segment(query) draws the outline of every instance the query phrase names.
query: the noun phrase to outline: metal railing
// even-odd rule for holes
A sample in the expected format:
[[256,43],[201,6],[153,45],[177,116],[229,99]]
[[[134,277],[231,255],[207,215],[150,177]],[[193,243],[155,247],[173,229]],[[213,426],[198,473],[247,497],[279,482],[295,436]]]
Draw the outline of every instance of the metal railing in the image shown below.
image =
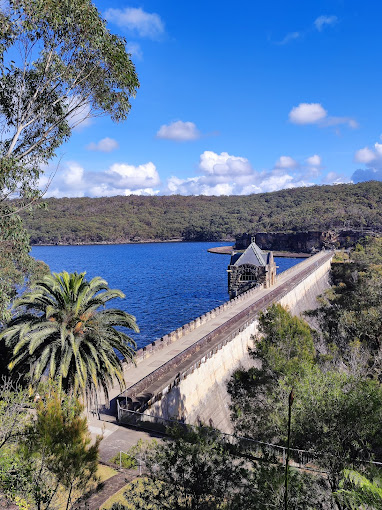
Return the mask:
[[[125,408],[118,403],[118,419],[121,424],[146,430],[158,432],[165,435],[169,435],[169,429],[176,427],[184,428],[185,432],[192,430],[204,431],[206,434],[210,434],[214,437],[219,437],[222,442],[229,448],[232,454],[238,456],[258,461],[267,461],[273,463],[281,463],[285,466],[287,447],[254,439],[221,432],[221,431],[208,427],[188,424],[175,420],[166,419],[161,417],[129,410]],[[290,448],[290,465],[297,468],[322,473],[326,473],[317,467],[320,459],[336,458],[334,454],[316,452],[302,449]],[[366,465],[373,465],[378,468],[382,468],[382,462],[377,460],[369,460],[372,455],[369,451],[369,458],[349,458],[348,460],[353,466]]]
[[[175,420],[166,419],[158,416],[138,412],[127,409],[122,406],[118,403],[118,420],[120,424],[126,425],[145,430],[158,432],[167,436],[169,428],[178,427],[184,428],[185,432],[191,430],[203,430],[208,434],[218,434],[220,439],[235,453],[253,458],[257,457],[260,459],[272,459],[285,464],[286,454],[287,448],[283,446],[226,433],[208,427],[192,425]],[[291,455],[294,465],[301,467],[308,465],[314,460],[315,454],[306,450],[296,449],[290,449]]]

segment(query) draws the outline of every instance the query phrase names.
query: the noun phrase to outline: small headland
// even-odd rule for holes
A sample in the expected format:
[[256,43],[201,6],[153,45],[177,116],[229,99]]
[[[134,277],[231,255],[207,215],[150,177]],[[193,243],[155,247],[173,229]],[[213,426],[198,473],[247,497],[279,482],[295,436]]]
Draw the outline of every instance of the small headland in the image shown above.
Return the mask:
[[[300,252],[282,251],[274,251],[273,253],[274,257],[297,258],[307,258],[311,256],[311,254],[307,253]],[[211,253],[225,255],[232,255],[234,247],[232,246],[221,246],[223,247],[219,247],[209,248],[207,251]]]

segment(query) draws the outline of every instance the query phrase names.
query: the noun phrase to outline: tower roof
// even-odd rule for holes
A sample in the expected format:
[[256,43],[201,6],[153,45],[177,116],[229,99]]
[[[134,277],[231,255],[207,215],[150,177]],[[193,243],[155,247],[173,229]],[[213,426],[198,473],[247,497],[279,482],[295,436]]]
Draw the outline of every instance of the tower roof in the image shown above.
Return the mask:
[[238,266],[245,264],[249,264],[261,267],[265,266],[267,263],[267,254],[260,249],[255,242],[252,242],[245,251],[241,254],[234,254],[231,260],[231,265]]

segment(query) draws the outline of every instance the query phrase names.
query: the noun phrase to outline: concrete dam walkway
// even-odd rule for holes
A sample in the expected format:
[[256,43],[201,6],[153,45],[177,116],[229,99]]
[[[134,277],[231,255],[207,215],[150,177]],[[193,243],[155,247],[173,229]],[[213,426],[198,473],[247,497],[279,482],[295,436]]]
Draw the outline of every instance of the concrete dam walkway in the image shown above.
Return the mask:
[[[122,395],[116,386],[110,393],[110,398],[121,397],[134,409],[148,409],[149,414],[170,418],[183,419],[191,423],[202,420],[229,432],[230,427],[226,422],[228,404],[220,386],[226,387],[226,380],[237,366],[246,366],[251,363],[248,354],[248,347],[252,345],[252,337],[257,331],[257,313],[277,301],[295,313],[314,307],[316,296],[324,291],[327,286],[332,252],[320,252],[277,276],[276,284],[269,288],[255,288],[241,295],[137,352],[137,365],[129,364],[125,366],[124,372],[126,388]],[[214,394],[214,401],[206,402],[208,392]],[[212,391],[219,385],[218,393]]]

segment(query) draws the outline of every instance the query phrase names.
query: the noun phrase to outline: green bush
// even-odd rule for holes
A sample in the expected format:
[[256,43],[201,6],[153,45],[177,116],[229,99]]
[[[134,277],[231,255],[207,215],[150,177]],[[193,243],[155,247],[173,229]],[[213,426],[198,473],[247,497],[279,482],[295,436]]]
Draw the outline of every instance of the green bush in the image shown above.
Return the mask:
[[137,467],[137,462],[135,458],[131,455],[127,453],[122,452],[121,454],[118,454],[113,457],[110,461],[112,463],[122,467],[126,469],[136,469]]

